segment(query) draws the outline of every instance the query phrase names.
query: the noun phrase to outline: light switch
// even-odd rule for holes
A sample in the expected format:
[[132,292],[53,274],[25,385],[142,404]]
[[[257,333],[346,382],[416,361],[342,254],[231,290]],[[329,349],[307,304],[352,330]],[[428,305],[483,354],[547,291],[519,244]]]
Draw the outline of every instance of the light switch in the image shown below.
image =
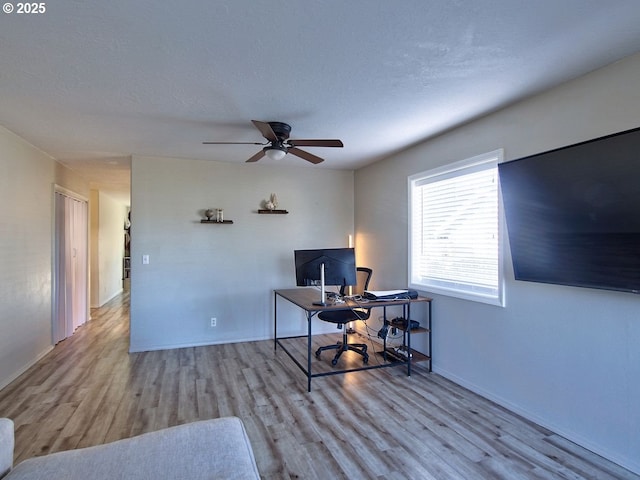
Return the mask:
[[142,258],[142,264],[145,265],[149,264],[149,255],[143,255]]

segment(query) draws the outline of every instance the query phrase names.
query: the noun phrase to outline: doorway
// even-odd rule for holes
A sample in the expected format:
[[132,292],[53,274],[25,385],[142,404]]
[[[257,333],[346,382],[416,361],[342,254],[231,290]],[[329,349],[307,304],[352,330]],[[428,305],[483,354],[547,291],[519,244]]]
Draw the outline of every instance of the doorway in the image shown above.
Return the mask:
[[54,258],[53,291],[52,339],[54,345],[72,335],[75,330],[86,322],[88,318],[88,207],[87,200],[56,185],[54,196]]

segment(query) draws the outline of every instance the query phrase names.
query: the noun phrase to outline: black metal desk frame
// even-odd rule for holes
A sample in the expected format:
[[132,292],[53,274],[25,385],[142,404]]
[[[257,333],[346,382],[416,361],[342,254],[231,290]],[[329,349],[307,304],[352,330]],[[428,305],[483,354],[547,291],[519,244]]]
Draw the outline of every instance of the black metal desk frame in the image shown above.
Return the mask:
[[[392,362],[387,363],[386,352],[382,353],[386,363],[318,373],[312,373],[312,318],[322,311],[337,310],[347,310],[353,308],[375,308],[384,307],[384,314],[386,319],[386,307],[399,306],[403,307],[404,318],[411,319],[411,303],[426,302],[428,306],[428,319],[427,324],[430,332],[432,320],[431,298],[421,297],[414,299],[403,299],[384,301],[374,301],[363,304],[349,300],[342,304],[313,305],[313,301],[317,301],[318,293],[317,289],[311,288],[297,288],[291,289],[274,290],[274,352],[279,345],[307,377],[307,391],[311,392],[311,382],[312,378],[380,368],[395,367],[401,365],[407,365],[407,376],[411,376],[411,359],[409,355],[405,360],[397,359]],[[305,366],[293,355],[281,341],[291,339],[304,338],[305,335],[293,336],[278,338],[277,331],[277,316],[278,296],[301,308],[306,312],[307,320],[307,361]],[[429,373],[432,368],[432,348],[431,335],[429,331]],[[406,346],[411,353],[411,329],[406,330]]]

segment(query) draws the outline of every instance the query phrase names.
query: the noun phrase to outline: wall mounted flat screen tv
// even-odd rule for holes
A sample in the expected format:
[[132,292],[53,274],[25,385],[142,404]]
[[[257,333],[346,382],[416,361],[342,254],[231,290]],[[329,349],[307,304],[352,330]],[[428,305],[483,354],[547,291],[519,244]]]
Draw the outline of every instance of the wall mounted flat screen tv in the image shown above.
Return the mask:
[[500,164],[498,168],[514,272],[517,280],[640,293],[640,128],[619,133]]

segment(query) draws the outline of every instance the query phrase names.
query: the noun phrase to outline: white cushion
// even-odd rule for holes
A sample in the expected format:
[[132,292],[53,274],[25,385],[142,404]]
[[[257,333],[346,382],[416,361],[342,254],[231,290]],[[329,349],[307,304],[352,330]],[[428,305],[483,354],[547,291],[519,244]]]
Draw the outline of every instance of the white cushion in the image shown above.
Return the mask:
[[136,479],[260,479],[249,440],[241,420],[235,416],[196,422],[149,433],[103,445],[51,454],[26,460],[15,467],[4,480],[39,479],[91,480]]
[[10,419],[4,418],[0,418],[0,479],[11,469],[13,461],[14,445],[14,424]]

